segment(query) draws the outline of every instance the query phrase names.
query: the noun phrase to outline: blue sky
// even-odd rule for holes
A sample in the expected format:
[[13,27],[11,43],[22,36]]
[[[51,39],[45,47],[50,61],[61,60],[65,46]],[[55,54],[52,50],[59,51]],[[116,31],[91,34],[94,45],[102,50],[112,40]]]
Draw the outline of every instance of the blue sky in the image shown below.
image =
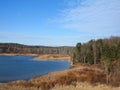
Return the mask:
[[25,44],[30,45],[36,45],[57,46],[69,46],[76,45],[77,42],[81,42],[83,43],[88,41],[92,39],[106,38],[112,36],[120,36],[120,0],[0,0],[0,42],[9,42]]

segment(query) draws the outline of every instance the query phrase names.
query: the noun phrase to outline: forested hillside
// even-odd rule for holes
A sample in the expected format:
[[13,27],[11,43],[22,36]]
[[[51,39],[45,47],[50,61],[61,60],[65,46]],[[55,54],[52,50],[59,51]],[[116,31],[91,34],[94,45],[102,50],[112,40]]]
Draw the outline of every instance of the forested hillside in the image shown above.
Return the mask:
[[25,45],[14,43],[0,43],[0,53],[13,53],[24,54],[28,53],[35,54],[70,54],[73,48],[74,47],[65,46],[59,47],[55,47],[41,46],[31,46]]
[[110,59],[114,61],[115,60],[116,60],[120,59],[120,37],[112,37],[109,39],[105,39],[91,40],[87,43],[81,44],[82,43],[77,43],[77,44],[74,50],[72,58],[74,63],[83,63],[96,64],[101,62],[105,59]]
[[[105,71],[107,75],[107,83],[109,83],[109,81],[116,83],[118,83],[120,86],[120,77],[119,79],[120,75],[120,37],[112,37],[108,39],[107,39],[90,40],[89,42],[83,44],[79,43],[78,42],[73,52],[72,56],[72,60],[74,64],[79,64],[77,63],[86,64],[99,64],[104,67]],[[110,79],[112,80],[109,80]]]

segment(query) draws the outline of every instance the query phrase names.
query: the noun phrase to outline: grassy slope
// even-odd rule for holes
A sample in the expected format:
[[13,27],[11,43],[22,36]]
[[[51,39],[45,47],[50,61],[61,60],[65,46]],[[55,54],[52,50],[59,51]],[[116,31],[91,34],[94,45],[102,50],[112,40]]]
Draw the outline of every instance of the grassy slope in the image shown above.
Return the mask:
[[[101,84],[100,84],[96,86],[94,86],[88,83],[79,83],[81,82],[77,83],[76,87],[72,85],[68,85],[67,86],[65,85],[64,85],[60,86],[62,85],[57,85],[53,88],[50,90],[120,90],[120,87],[113,87]],[[3,85],[5,86],[0,86],[0,90],[42,90],[41,88],[34,87],[30,87],[18,86],[13,86]],[[48,89],[44,89],[43,90],[47,90]]]
[[84,83],[78,82],[80,83],[77,83],[76,87],[72,85],[66,86],[58,86],[60,85],[55,86],[52,90],[120,90],[120,87],[113,87],[102,84],[100,84],[96,86],[94,86],[88,83]]

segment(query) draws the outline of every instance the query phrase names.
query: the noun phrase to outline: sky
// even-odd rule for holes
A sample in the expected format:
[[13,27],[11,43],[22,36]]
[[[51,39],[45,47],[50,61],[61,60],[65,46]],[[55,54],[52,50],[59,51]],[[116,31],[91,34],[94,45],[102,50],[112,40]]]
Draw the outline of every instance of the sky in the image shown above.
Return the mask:
[[92,39],[107,38],[113,36],[120,36],[120,0],[0,0],[0,42],[5,43],[3,42],[12,43],[18,43],[30,45],[36,45],[55,46],[74,46],[79,42],[84,43]]

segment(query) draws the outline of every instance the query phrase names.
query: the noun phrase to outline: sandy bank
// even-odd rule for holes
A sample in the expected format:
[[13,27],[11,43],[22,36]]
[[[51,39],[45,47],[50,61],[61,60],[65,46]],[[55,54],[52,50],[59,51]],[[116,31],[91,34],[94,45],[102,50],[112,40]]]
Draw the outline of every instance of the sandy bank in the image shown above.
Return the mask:
[[47,54],[43,55],[40,55],[33,59],[38,60],[70,60],[70,56],[69,55],[59,54]]

